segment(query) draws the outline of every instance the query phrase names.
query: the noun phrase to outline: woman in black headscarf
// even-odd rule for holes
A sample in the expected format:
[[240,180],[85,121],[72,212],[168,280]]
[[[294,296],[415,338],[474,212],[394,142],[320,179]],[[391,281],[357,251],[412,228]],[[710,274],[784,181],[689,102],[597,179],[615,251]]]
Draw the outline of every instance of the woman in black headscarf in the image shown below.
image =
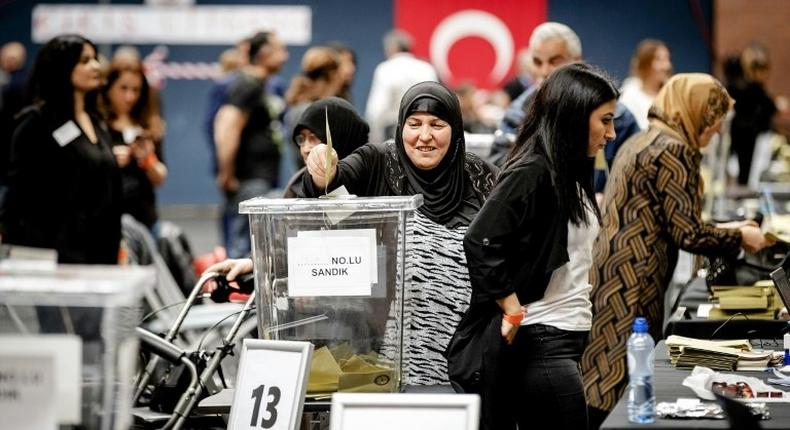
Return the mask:
[[[359,115],[352,104],[345,100],[337,97],[328,97],[311,103],[299,117],[295,124],[292,134],[293,141],[299,148],[301,157],[305,161],[312,150],[318,145],[326,143],[326,130],[327,114],[334,148],[339,157],[344,158],[368,141],[369,126]],[[237,259],[227,259],[206,268],[204,272],[216,272],[225,273],[227,281],[234,281],[236,277],[253,271],[253,263],[251,258],[241,258]],[[283,198],[295,198],[305,195],[302,178],[305,168],[301,168],[290,180],[284,191]]]
[[[299,148],[299,152],[304,162],[314,147],[327,141],[326,136],[326,127],[327,115],[330,126],[330,132],[333,137],[333,147],[336,151],[339,158],[344,158],[350,154],[356,149],[368,142],[369,126],[348,101],[337,97],[328,97],[310,104],[300,116],[297,121],[292,132],[292,140]],[[301,192],[303,168],[292,177],[285,189],[284,198],[290,198],[297,197]]]
[[379,144],[370,143],[359,148],[350,155],[338,161],[334,153],[329,175],[325,170],[326,145],[317,145],[306,160],[308,175],[304,175],[302,184],[306,195],[316,197],[343,184],[351,194],[362,196],[393,196],[423,194],[425,204],[417,210],[413,231],[408,232],[414,255],[408,305],[411,315],[403,383],[409,385],[449,384],[443,351],[468,305],[471,289],[462,242],[468,226],[482,206],[495,181],[495,168],[474,155],[466,152],[461,113],[458,100],[450,90],[437,82],[422,82],[410,88],[401,101],[396,139]]
[[[424,195],[424,204],[419,212],[434,222],[451,229],[468,225],[477,213],[493,183],[495,173],[492,166],[482,161],[475,155],[466,152],[461,113],[457,97],[443,85],[435,82],[423,82],[410,87],[401,101],[396,139],[380,144],[367,144],[332,166],[331,182],[327,188],[331,190],[344,184],[350,193],[362,196]],[[317,146],[307,160],[309,175],[303,176],[307,195],[317,196],[324,192],[325,184],[324,161],[326,146]],[[443,142],[440,134],[449,136]]]

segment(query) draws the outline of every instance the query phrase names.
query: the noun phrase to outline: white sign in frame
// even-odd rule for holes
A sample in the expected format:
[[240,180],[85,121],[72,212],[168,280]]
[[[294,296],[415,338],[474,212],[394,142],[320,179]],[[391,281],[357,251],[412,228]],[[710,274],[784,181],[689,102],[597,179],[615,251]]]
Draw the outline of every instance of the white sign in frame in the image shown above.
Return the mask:
[[330,430],[368,430],[372,428],[380,430],[421,429],[444,430],[476,430],[479,425],[480,397],[475,394],[428,394],[406,393],[335,393],[332,397]]
[[244,339],[231,410],[228,429],[233,430],[259,428],[277,430],[294,430],[299,428],[307,385],[308,372],[312,357],[313,345],[307,342]]

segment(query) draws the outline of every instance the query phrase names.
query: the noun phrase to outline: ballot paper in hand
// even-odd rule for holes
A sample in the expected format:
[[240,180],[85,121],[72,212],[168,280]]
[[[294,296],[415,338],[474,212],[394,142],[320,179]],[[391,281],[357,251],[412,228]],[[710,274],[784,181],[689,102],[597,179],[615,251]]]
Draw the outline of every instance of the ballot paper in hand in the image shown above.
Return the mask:
[[326,141],[327,149],[325,153],[325,170],[327,188],[332,179],[333,175],[330,169],[332,165],[333,151],[333,143],[330,130],[328,118],[328,110],[329,109],[325,108],[325,123]]

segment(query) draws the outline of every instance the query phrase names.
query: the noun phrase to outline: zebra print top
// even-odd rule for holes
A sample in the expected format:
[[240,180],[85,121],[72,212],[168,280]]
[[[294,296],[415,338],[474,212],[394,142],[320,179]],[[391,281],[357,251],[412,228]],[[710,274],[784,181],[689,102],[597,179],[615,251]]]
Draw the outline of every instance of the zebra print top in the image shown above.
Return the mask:
[[471,288],[463,246],[463,239],[467,226],[450,229],[431,220],[417,210],[411,228],[407,232],[412,252],[412,258],[406,269],[411,280],[406,286],[404,313],[404,356],[402,382],[407,385],[424,385],[449,384],[447,373],[447,363],[443,353],[469,303]]

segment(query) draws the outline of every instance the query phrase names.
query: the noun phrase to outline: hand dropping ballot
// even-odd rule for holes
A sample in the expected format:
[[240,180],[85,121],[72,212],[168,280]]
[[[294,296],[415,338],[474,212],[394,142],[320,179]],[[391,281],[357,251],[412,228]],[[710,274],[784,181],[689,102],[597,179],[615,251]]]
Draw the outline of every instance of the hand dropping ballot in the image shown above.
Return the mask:
[[371,296],[371,285],[376,283],[378,276],[374,229],[354,230],[306,231],[299,232],[298,237],[288,237],[288,293],[289,297],[310,296]]

